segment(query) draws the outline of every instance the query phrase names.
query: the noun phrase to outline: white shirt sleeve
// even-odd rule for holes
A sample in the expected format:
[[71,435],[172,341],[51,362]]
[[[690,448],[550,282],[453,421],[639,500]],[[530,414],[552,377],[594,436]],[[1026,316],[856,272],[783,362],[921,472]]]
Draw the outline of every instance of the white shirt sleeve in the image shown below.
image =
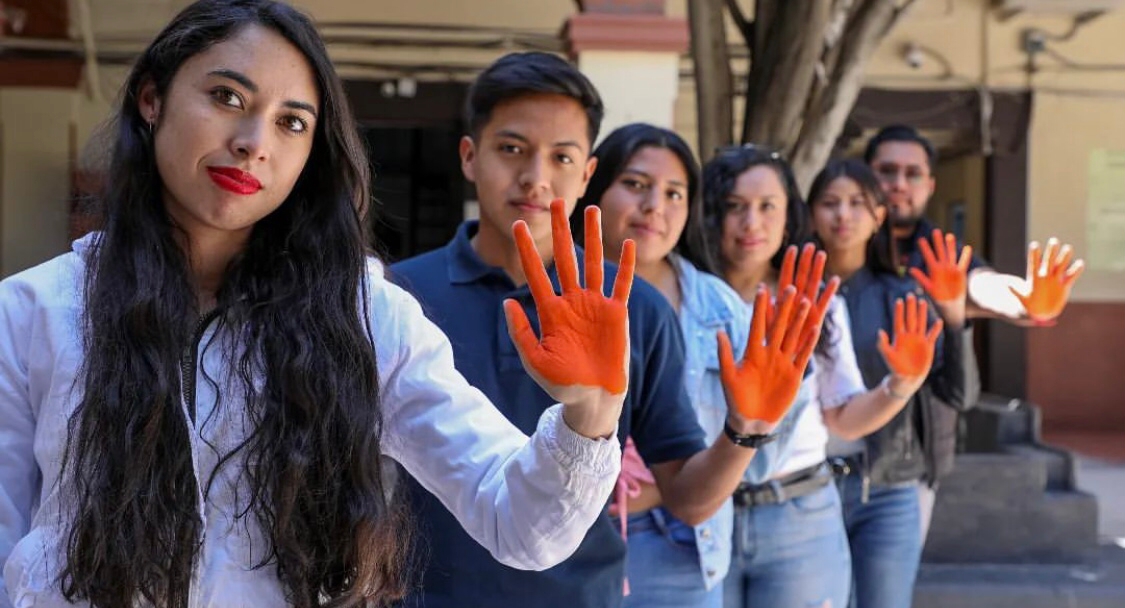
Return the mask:
[[817,376],[819,401],[822,409],[832,409],[843,406],[855,396],[867,391],[855,355],[850,327],[850,320],[845,302],[840,296],[835,296],[830,304],[827,317],[832,321],[825,323],[825,330],[821,340],[826,340],[824,356],[818,353],[814,356],[821,371]]
[[424,315],[416,299],[379,276],[371,278],[371,324],[376,343],[385,425],[383,443],[386,454],[399,462],[424,487],[435,495],[472,537],[504,565],[525,570],[544,570],[566,560],[578,547],[590,527],[602,513],[621,469],[621,449],[616,437],[595,441],[575,434],[563,421],[559,404],[547,410],[540,419],[537,430],[530,439],[509,422],[478,389],[471,386],[455,368],[449,339]]
[[[37,496],[39,485],[39,473],[33,450],[36,422],[31,406],[28,379],[27,349],[31,338],[30,315],[22,312],[31,304],[27,294],[21,293],[17,285],[10,281],[0,287],[0,565],[6,563],[15,546],[29,531],[32,505]],[[0,608],[11,606],[5,583],[0,576]]]

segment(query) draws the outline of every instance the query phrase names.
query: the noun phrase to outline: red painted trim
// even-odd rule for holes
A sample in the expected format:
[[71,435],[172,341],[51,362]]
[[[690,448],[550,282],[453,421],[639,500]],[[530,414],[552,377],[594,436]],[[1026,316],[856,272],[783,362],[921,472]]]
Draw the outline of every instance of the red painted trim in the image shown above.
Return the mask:
[[689,28],[686,20],[659,15],[637,14],[582,13],[571,17],[564,28],[563,36],[567,43],[568,52],[573,58],[583,51],[596,50],[610,50],[685,53],[689,45]]

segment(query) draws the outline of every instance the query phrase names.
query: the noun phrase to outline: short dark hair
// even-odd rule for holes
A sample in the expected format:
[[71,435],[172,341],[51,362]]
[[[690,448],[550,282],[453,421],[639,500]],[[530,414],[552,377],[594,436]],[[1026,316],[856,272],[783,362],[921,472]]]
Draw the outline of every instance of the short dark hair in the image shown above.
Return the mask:
[[[689,146],[679,135],[668,129],[644,123],[633,123],[615,129],[597,146],[592,155],[598,159],[597,167],[589,182],[585,194],[578,202],[578,210],[590,206],[600,206],[602,197],[626,168],[630,160],[640,151],[647,148],[665,149],[674,154],[682,164],[688,180],[687,187],[688,216],[687,221],[674,250],[698,268],[716,275],[718,267],[711,250],[707,247],[700,196],[700,167]],[[571,215],[572,233],[579,239],[583,234],[584,213],[575,213]]]
[[596,140],[604,114],[604,107],[597,89],[576,67],[556,55],[542,52],[510,53],[494,62],[480,74],[471,86],[467,97],[465,111],[465,123],[471,136],[476,137],[483,125],[487,123],[495,106],[506,100],[530,94],[556,94],[572,98],[582,106],[587,117],[589,142],[591,147]]
[[901,142],[914,143],[922,147],[926,155],[930,171],[934,170],[938,159],[937,152],[932,143],[914,128],[906,125],[891,125],[881,129],[878,133],[869,140],[864,155],[864,160],[869,164],[873,161],[880,145],[890,142]]

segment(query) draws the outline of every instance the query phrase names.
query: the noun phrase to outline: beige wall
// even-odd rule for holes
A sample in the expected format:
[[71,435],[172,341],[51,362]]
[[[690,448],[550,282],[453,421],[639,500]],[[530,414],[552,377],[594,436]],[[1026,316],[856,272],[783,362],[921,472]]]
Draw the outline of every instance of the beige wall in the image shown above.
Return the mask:
[[[986,0],[920,0],[907,18],[885,41],[869,66],[868,85],[892,88],[970,88],[981,86],[1021,89],[1031,86],[1037,93],[1030,142],[1031,155],[1029,233],[1034,239],[1054,234],[1085,250],[1086,159],[1093,148],[1125,149],[1125,71],[1062,71],[1057,61],[1042,57],[1043,70],[1029,78],[1023,69],[1025,58],[1019,47],[1021,31],[1034,26],[1059,35],[1069,29],[1069,16],[1021,15],[1002,22]],[[0,199],[0,271],[7,273],[61,248],[65,204],[42,212],[48,201],[65,200],[71,124],[82,146],[95,125],[106,116],[109,102],[90,101],[84,94],[33,90],[0,90],[0,116],[4,130],[0,146],[4,171]],[[468,25],[554,36],[575,9],[574,0],[501,0],[485,3],[439,0],[404,2],[388,0],[299,0],[320,22],[349,21]],[[94,27],[103,42],[129,40],[136,44],[145,41],[187,0],[100,0],[94,4]],[[334,46],[330,50],[338,60],[403,63],[451,63],[484,65],[507,50],[503,48],[443,50],[422,47],[405,48]],[[1125,63],[1120,44],[1125,20],[1124,9],[1086,25],[1068,42],[1051,42],[1052,47],[1073,60],[1088,63]],[[1125,301],[1125,274],[1092,272],[1078,284],[1075,299]],[[672,125],[695,145],[694,87],[689,79],[679,80]],[[637,119],[659,121],[638,99],[631,108],[610,110],[610,122]],[[122,68],[102,69],[100,91],[112,102],[123,77]],[[927,49],[923,66],[914,70],[902,58],[902,48],[910,42]],[[974,183],[972,163],[942,170],[955,172],[941,180]],[[668,0],[668,15],[685,16],[687,0]],[[970,242],[979,240],[979,228],[970,223]],[[690,61],[680,58],[681,69],[690,69]],[[738,40],[732,25],[729,40]],[[749,10],[751,0],[739,0]]]
[[[1098,148],[1125,150],[1125,55],[1122,51],[1125,32],[1125,10],[1114,11],[1082,27],[1069,41],[1051,41],[1048,46],[1072,61],[1089,64],[1118,64],[1120,69],[1095,71],[1066,68],[1055,58],[1039,56],[1040,71],[1030,76],[1025,69],[1027,59],[1021,48],[1021,35],[1026,28],[1037,28],[1055,36],[1070,29],[1071,15],[1025,13],[1002,21],[989,0],[920,0],[894,31],[888,35],[868,66],[866,84],[873,87],[897,89],[974,89],[980,87],[1008,90],[1032,90],[1036,92],[1029,144],[1030,152],[1028,230],[1030,238],[1043,240],[1052,235],[1074,244],[1080,254],[1086,253],[1086,181],[1089,153]],[[940,168],[939,203],[983,192],[982,165],[966,158]],[[1110,301],[1125,302],[1125,272],[1088,272],[1075,288],[1074,300],[1094,302]],[[682,80],[674,125],[694,145],[697,139],[693,83]],[[903,58],[905,46],[915,44],[923,50],[923,65],[913,69]],[[980,243],[982,226],[970,213],[969,242]],[[737,41],[737,32],[728,27],[728,40]],[[918,108],[919,115],[941,109]],[[748,10],[750,2],[739,0]]]
[[[1066,242],[1074,243],[1078,255],[1087,255],[1087,176],[1091,152],[1098,149],[1125,151],[1125,99],[1105,98],[1085,98],[1041,92],[1036,98],[1031,136],[1029,234],[1030,238],[1042,240],[1049,236],[1057,236]],[[1125,272],[1090,267],[1075,288],[1075,299],[1094,302],[1114,301],[1125,302]],[[1118,237],[1125,242],[1125,231]]]
[[0,188],[0,272],[5,276],[47,260],[67,249],[68,205],[70,178],[70,132],[73,94],[63,91],[28,89],[0,89]]
[[606,105],[605,113],[599,138],[602,138],[616,128],[634,122],[645,122],[668,128],[673,126],[674,108],[678,92],[678,55],[673,53],[632,52],[616,51],[585,51],[580,54],[577,65],[598,89]]

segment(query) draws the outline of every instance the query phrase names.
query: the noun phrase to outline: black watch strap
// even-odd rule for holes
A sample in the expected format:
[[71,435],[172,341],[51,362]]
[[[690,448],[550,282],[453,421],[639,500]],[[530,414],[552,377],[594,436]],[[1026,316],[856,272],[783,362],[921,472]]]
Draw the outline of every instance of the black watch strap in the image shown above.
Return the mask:
[[730,426],[729,421],[724,423],[724,433],[734,444],[742,447],[753,448],[758,448],[777,439],[777,434],[739,434]]

